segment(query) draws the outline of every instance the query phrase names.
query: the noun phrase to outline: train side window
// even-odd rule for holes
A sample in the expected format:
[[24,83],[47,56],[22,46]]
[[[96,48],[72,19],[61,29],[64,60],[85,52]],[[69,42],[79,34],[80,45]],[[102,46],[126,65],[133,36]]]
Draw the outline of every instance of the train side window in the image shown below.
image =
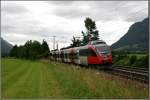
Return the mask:
[[82,51],[84,50],[80,49],[82,50],[79,50],[79,55],[82,56],[83,56],[83,52]]
[[64,53],[64,57],[66,60],[67,56],[66,52],[64,52]]
[[78,59],[78,53],[76,51],[75,55],[75,59]]
[[65,57],[66,60],[67,56],[66,52],[65,51],[65,55],[64,53]]
[[88,56],[88,49],[82,49],[79,51],[79,55],[82,56]]
[[88,56],[96,56],[96,54],[92,49],[88,49]]

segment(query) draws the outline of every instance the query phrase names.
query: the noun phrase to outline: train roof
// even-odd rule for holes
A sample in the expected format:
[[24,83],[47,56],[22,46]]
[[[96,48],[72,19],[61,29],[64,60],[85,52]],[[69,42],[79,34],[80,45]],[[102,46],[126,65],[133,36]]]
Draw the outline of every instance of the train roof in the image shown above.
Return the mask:
[[63,52],[61,51],[67,52],[71,50],[77,50],[82,49],[86,49],[93,46],[108,46],[105,41],[101,40],[93,40],[95,41],[91,41],[86,45],[78,47],[68,48],[63,48],[63,49],[51,51],[56,53],[59,52]]
[[106,44],[106,42],[102,40],[93,40],[95,41],[91,41],[87,44],[95,45],[100,44]]

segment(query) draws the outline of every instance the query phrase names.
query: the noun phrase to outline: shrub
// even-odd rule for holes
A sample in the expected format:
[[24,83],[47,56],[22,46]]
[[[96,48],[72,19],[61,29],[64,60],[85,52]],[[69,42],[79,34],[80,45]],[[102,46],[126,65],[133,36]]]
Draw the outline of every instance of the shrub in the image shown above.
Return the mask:
[[131,65],[134,64],[135,60],[136,62],[137,56],[134,55],[130,57],[130,63]]
[[148,67],[149,60],[148,55],[143,57],[142,57],[136,60],[136,61],[133,66],[138,67]]

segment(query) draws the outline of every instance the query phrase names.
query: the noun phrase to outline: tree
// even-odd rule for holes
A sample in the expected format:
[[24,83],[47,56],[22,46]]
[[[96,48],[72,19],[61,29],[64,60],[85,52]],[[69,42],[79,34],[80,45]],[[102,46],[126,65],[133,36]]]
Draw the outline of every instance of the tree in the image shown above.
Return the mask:
[[43,56],[47,57],[49,53],[50,52],[49,47],[46,41],[44,39],[42,43],[42,48]]
[[98,39],[99,35],[98,30],[96,30],[96,26],[95,21],[94,21],[90,18],[87,17],[84,22],[85,24],[85,26],[87,30],[87,35],[89,39],[88,41],[93,40],[98,40],[99,38]]
[[91,38],[90,34],[86,33],[84,33],[83,31],[81,32],[83,36],[83,41],[82,39],[81,45],[86,45],[90,40],[90,36]]
[[33,41],[32,45],[31,46],[31,50],[30,50],[32,57],[31,55],[32,58],[30,59],[34,59],[39,58],[39,54],[40,56],[42,52],[42,47],[40,43],[41,42],[35,41]]
[[17,57],[17,50],[18,48],[16,44],[11,50],[10,52],[10,56],[13,57]]
[[18,47],[17,56],[19,58],[25,58],[25,51],[24,46],[20,46]]
[[25,55],[26,60],[27,59],[31,58],[32,54],[31,55],[31,50],[32,40],[30,40],[26,42],[24,46],[25,48],[24,47]]
[[76,39],[73,35],[73,39],[72,42],[71,47],[76,47],[80,46],[80,42],[82,42],[78,39]]
[[38,58],[47,57],[49,53],[49,48],[46,41],[44,39],[42,45],[40,42],[36,41],[35,41],[30,40],[26,42],[25,45],[24,45],[17,47],[17,45],[14,46],[10,53],[10,56],[19,58],[23,58],[33,60]]
[[84,22],[85,24],[85,26],[88,32],[90,33],[94,30],[96,29],[96,25],[94,20],[93,22],[92,19],[87,17]]

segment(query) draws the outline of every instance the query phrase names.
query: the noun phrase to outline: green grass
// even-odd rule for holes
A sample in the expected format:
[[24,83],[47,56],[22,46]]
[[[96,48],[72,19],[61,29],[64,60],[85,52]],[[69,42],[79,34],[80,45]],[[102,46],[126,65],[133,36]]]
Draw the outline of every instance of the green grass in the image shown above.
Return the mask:
[[[147,68],[149,67],[148,62],[148,55],[146,54],[139,54],[134,53],[130,54],[126,54],[124,55],[122,54],[121,56],[121,53],[119,57],[119,55],[114,55],[113,58],[113,64],[116,65],[121,65],[134,67]],[[131,58],[136,58],[134,60]]]
[[133,56],[137,56],[138,59],[142,57],[146,56],[146,54],[136,54],[132,53],[134,54],[128,54],[129,57]]
[[70,65],[62,63],[54,62],[45,60],[39,61],[33,61],[14,59],[2,59],[2,98],[56,98],[108,98],[139,98],[143,99],[144,98],[148,98],[148,85],[142,84],[135,81],[131,81],[119,78],[93,69],[82,68],[74,65]]

